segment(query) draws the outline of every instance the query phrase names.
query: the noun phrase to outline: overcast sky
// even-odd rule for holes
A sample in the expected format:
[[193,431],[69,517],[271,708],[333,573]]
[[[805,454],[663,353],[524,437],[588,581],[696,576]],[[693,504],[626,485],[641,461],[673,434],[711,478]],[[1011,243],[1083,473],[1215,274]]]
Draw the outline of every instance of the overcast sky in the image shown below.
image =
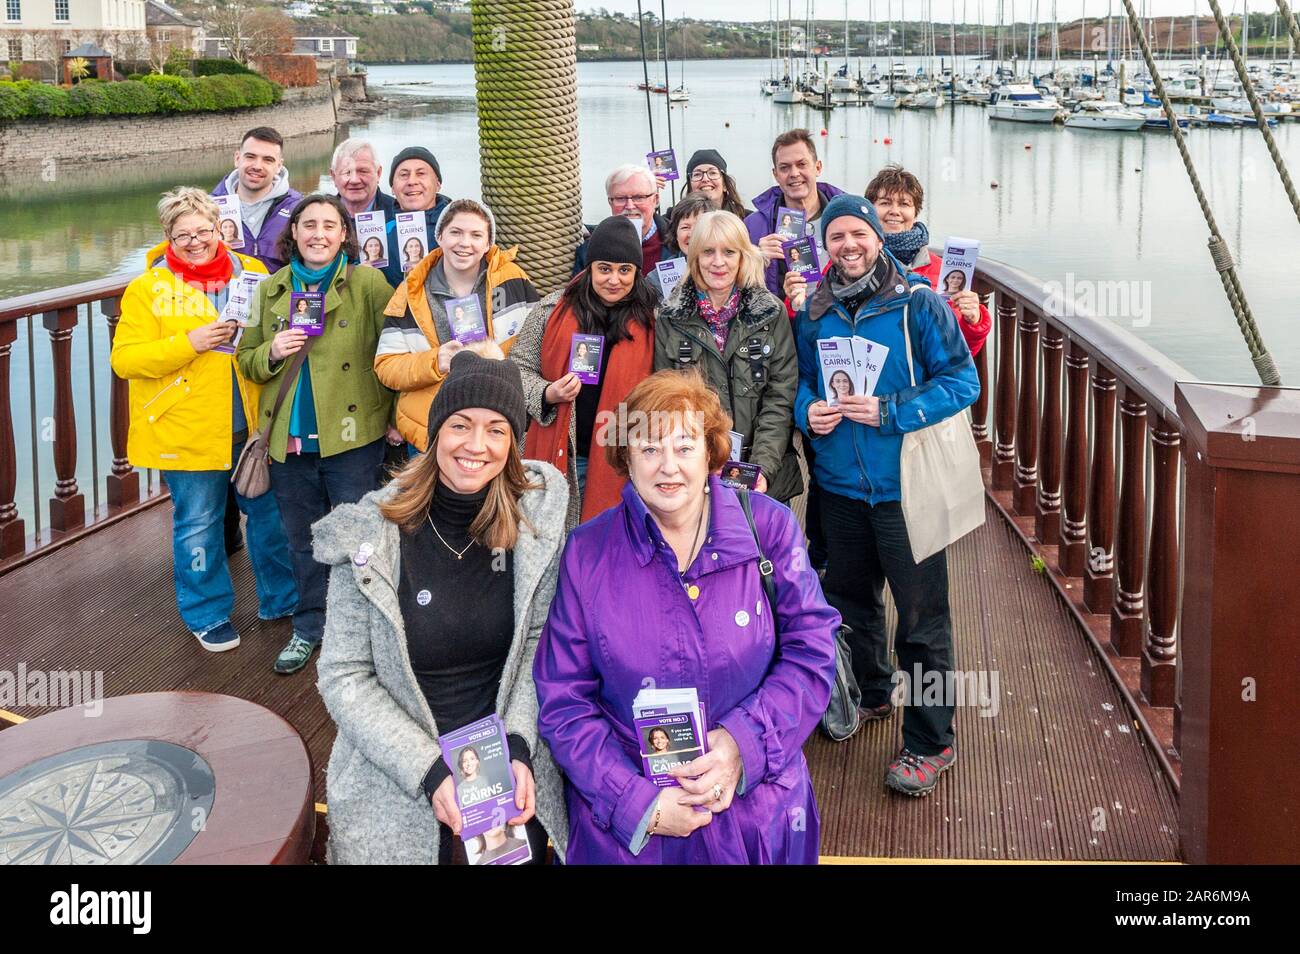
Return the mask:
[[[687,14],[700,19],[750,20],[767,19],[771,0],[664,0],[669,21]],[[960,22],[964,6],[968,22],[978,22],[978,9],[983,8],[986,23],[994,23],[999,0],[933,0],[931,7],[936,21],[949,22],[955,12]],[[1204,17],[1212,17],[1206,0],[1134,0],[1139,12],[1149,16],[1190,15],[1195,12]],[[1117,16],[1124,12],[1123,0],[1056,0],[1057,17],[1067,22],[1084,14],[1090,17],[1104,16],[1109,5]],[[1049,21],[1054,0],[1002,0],[1009,20],[1012,7],[1019,22],[1031,21],[1035,2],[1041,19]],[[877,19],[886,19],[887,0],[848,0],[849,18],[866,20],[873,5]],[[611,11],[635,15],[637,8],[636,0],[606,0],[599,2],[576,1],[577,9],[585,11],[603,7]],[[895,18],[922,19],[928,6],[920,0],[891,0]],[[814,16],[820,19],[843,18],[845,6],[844,0],[819,0],[812,4]],[[1256,0],[1248,6],[1254,12],[1277,12],[1276,4],[1268,0]],[[1220,0],[1225,13],[1241,13],[1243,0]],[[798,21],[804,18],[806,0],[793,0],[793,15]],[[642,9],[659,13],[660,0],[643,0]],[[788,0],[779,0],[781,16],[785,16]]]

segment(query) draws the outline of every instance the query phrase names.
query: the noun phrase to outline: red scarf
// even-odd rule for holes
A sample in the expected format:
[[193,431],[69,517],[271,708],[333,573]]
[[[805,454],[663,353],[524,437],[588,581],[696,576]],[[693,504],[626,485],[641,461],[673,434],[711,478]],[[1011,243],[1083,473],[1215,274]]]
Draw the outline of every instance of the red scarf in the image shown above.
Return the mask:
[[[616,414],[618,406],[632,389],[653,372],[653,333],[634,322],[629,325],[631,337],[608,350],[597,413],[607,411]],[[569,442],[569,421],[575,405],[569,401],[558,406],[551,425],[543,426],[534,420],[530,425],[525,442],[526,457],[551,463],[563,473],[568,474],[568,459],[575,450]],[[541,375],[551,382],[567,375],[572,335],[579,332],[576,316],[568,304],[561,301],[550,315],[544,334],[541,353]],[[617,474],[606,461],[604,450],[593,440],[588,462],[588,470],[580,520],[586,521],[620,502],[625,479]]]
[[209,294],[221,291],[229,281],[233,273],[233,262],[225,244],[219,240],[216,253],[210,261],[196,266],[175,254],[171,245],[167,245],[165,257],[168,268],[186,283],[196,287],[205,294]]

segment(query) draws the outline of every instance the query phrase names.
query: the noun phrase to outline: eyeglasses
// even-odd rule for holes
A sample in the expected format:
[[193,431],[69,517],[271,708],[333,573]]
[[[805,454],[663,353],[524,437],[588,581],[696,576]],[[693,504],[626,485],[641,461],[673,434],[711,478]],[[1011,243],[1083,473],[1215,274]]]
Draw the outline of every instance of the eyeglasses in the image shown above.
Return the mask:
[[173,234],[171,239],[174,243],[182,246],[191,244],[193,241],[205,242],[209,241],[216,231],[214,228],[205,228],[192,233],[181,232]]
[[722,177],[722,173],[717,170],[708,171],[696,170],[691,173],[690,177],[691,181],[702,181],[706,180],[715,181],[720,181]]
[[608,200],[613,207],[632,205],[643,202],[655,197],[656,193],[646,193],[648,194],[630,195],[608,196]]

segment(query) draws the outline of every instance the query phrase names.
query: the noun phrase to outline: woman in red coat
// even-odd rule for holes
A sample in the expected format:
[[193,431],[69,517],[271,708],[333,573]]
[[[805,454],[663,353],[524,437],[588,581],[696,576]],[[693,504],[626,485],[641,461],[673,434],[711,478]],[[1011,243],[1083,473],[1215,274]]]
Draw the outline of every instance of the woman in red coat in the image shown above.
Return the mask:
[[[916,176],[896,164],[883,168],[868,185],[865,194],[875,207],[885,234],[885,246],[900,262],[926,278],[937,292],[942,259],[930,253],[928,228],[917,219],[923,205],[924,191]],[[991,316],[974,291],[967,288],[954,294],[948,301],[959,319],[958,324],[972,355],[978,354],[991,330]]]

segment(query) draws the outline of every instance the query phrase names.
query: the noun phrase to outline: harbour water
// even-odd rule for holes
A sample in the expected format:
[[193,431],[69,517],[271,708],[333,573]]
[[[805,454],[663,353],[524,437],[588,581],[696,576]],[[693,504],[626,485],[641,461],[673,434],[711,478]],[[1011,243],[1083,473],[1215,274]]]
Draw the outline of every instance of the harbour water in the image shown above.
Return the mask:
[[[687,61],[684,76],[692,99],[672,109],[671,140],[682,166],[692,150],[708,146],[723,152],[746,200],[772,185],[769,145],[777,132],[804,125],[818,136],[825,180],[857,194],[886,162],[901,162],[920,177],[926,189],[924,219],[937,245],[949,234],[981,239],[983,254],[1013,264],[1136,334],[1204,380],[1251,382],[1256,377],[1206,248],[1207,230],[1169,133],[1120,133],[990,121],[982,107],[952,103],[937,111],[887,111],[866,107],[821,112],[805,106],[781,106],[758,92],[768,61]],[[102,277],[140,272],[144,251],[160,239],[154,207],[160,191],[182,183],[210,188],[231,168],[231,155],[178,153],[173,157],[47,170],[8,170],[0,181],[0,298]],[[1300,231],[1258,130],[1194,129],[1187,132],[1191,153],[1233,256],[1263,337],[1288,384],[1300,380],[1300,327],[1294,293],[1276,275]],[[328,185],[327,166],[335,142],[351,134],[370,138],[385,164],[402,146],[422,143],[438,155],[448,196],[480,195],[473,69],[468,65],[371,67],[370,84],[392,104],[388,111],[330,134],[292,139],[286,151],[292,184],[301,191]],[[620,162],[640,162],[651,148],[640,62],[579,64],[579,103],[585,220],[596,221],[606,213],[602,173]],[[32,342],[38,410],[51,407],[48,338],[38,327]],[[26,418],[14,420],[20,467],[19,508],[30,512],[30,429]],[[1294,176],[1300,172],[1300,125],[1285,122],[1273,132]],[[29,389],[27,329],[22,328],[13,353],[13,394]],[[90,490],[90,423],[79,395],[80,484]],[[107,375],[97,374],[100,469],[107,450]],[[652,96],[655,149],[668,146],[664,96]],[[88,387],[89,349],[81,330],[74,341],[74,366]],[[53,477],[50,442],[38,441],[43,501]],[[96,322],[94,347],[102,370],[108,346],[106,326]],[[673,64],[670,83],[682,82],[681,65]]]

